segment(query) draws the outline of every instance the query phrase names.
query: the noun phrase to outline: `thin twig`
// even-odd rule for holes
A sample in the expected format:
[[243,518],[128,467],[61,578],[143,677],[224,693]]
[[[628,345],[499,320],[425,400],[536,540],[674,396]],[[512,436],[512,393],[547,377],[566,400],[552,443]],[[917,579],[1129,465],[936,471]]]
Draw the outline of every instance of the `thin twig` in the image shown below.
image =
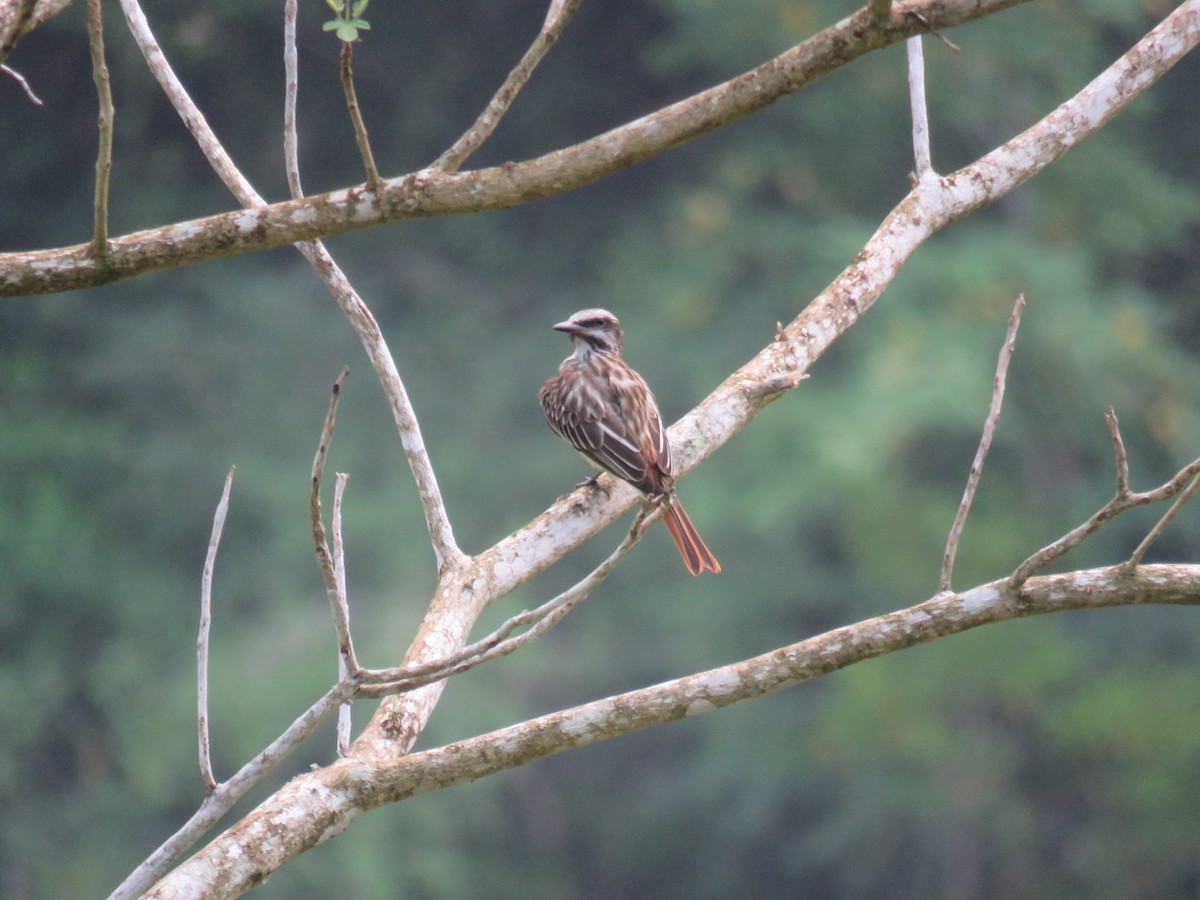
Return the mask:
[[[326,587],[326,592],[338,642],[339,652],[345,662],[347,674],[352,677],[357,675],[359,668],[355,655],[349,627],[347,607],[345,600],[340,594],[342,586],[339,582],[335,554],[331,554],[327,541],[321,508],[320,489],[329,447],[335,426],[337,409],[342,385],[350,369],[344,368],[333,385],[329,405],[312,467],[310,501],[310,516],[317,563]],[[335,495],[335,504],[341,498]]]
[[1106,425],[1110,432],[1114,447],[1116,478],[1116,496],[1120,498],[1128,496],[1131,492],[1129,486],[1129,468],[1127,452],[1119,428],[1119,422],[1114,409],[1109,406],[1105,416]]
[[232,482],[236,467],[232,466],[228,472],[221,497],[214,514],[213,525],[202,574],[201,593],[201,610],[197,646],[197,688],[199,764],[207,795],[217,788],[211,762],[208,701],[208,656],[211,621],[211,606],[212,580],[216,557],[228,508]]
[[[408,691],[468,670],[488,661],[508,654],[542,636],[554,627],[572,608],[585,599],[610,575],[640,540],[649,525],[662,516],[662,507],[644,508],[639,512],[623,540],[603,562],[576,584],[537,607],[512,616],[491,633],[447,657],[415,666],[362,671],[357,696],[374,697]],[[531,625],[526,632],[510,638],[514,630]]]
[[457,172],[467,158],[479,148],[491,135],[511,106],[517,95],[529,80],[534,70],[557,40],[579,7],[582,0],[552,0],[539,34],[470,128],[429,167],[448,173]]
[[1131,573],[1137,568],[1150,545],[1156,540],[1175,517],[1184,504],[1191,498],[1200,483],[1200,475],[1197,475],[1180,494],[1172,505],[1144,538],[1124,565],[1125,570]]
[[109,183],[112,166],[112,147],[114,120],[114,111],[109,74],[105,59],[101,0],[87,0],[88,28],[93,74],[98,96],[98,120],[99,138],[96,165],[96,179],[94,199],[94,224],[93,253],[99,258],[108,254],[108,203]]
[[[346,646],[340,648],[338,660],[339,683],[343,683],[357,675],[358,667],[350,637],[348,598],[342,529],[342,506],[344,493],[349,475],[339,472],[336,477],[332,522],[333,544],[333,564],[337,585],[337,612],[334,618],[343,622],[347,640]],[[348,701],[339,707],[336,743],[337,755],[342,758],[347,755],[350,741],[351,723],[351,705]]]
[[1015,347],[1015,340],[1025,302],[1024,294],[1019,294],[1016,300],[1009,321],[1006,336],[1000,351],[994,377],[991,402],[961,502],[947,539],[939,584],[939,591],[950,591],[954,563],[963,528],[975,495],[985,461],[991,446],[996,425],[1000,415],[1005,389],[1007,369]]
[[0,63],[0,71],[15,79],[23,89],[30,101],[39,106],[44,105],[42,100],[33,91],[26,78],[14,69],[7,65]]
[[945,37],[942,33],[931,26],[929,20],[920,12],[908,6],[904,6],[903,9],[904,14],[909,16],[919,22],[927,28],[930,34],[938,39],[951,50],[955,52],[960,52],[961,48],[957,45]]
[[[1122,513],[1140,506],[1169,499],[1188,486],[1200,473],[1200,459],[1194,460],[1157,488],[1144,492],[1132,492],[1128,486],[1128,461],[1115,414],[1110,408],[1105,417],[1116,449],[1117,491],[1113,498],[1083,523],[1029,557],[1016,568],[1006,581],[1009,591],[1018,592],[1033,573],[1078,546]],[[1123,566],[1130,567],[1131,561],[1127,561]]]
[[352,68],[353,44],[343,40],[340,55],[340,74],[347,106],[354,128],[357,143],[365,167],[368,185],[378,201],[380,194],[381,181],[371,149],[365,124],[357,98],[354,84]]
[[932,172],[929,128],[925,88],[925,72],[921,36],[915,36],[907,39],[908,80],[912,121],[912,132],[914,151],[914,184],[927,174]]

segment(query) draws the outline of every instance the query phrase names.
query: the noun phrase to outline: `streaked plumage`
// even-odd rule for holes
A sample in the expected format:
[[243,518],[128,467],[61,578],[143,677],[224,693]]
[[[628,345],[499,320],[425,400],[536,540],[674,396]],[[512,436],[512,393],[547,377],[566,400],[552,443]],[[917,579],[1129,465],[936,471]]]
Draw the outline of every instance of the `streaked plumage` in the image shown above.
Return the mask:
[[553,327],[570,335],[575,352],[561,363],[558,375],[545,382],[538,395],[550,427],[598,467],[626,481],[652,499],[667,498],[663,519],[693,576],[705,570],[719,572],[720,565],[708,549],[673,492],[674,476],[670,447],[655,398],[645,380],[622,360],[622,330],[614,314],[602,309],[586,309]]

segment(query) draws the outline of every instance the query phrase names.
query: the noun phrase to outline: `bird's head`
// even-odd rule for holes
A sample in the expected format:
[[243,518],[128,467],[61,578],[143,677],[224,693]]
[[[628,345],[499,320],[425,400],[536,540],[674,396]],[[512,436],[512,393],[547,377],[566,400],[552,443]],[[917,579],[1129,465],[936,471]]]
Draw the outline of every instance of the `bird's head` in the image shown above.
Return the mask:
[[622,346],[623,332],[617,319],[610,311],[594,308],[577,311],[568,320],[554,325],[554,329],[567,333],[571,338],[577,350],[605,352],[620,355]]

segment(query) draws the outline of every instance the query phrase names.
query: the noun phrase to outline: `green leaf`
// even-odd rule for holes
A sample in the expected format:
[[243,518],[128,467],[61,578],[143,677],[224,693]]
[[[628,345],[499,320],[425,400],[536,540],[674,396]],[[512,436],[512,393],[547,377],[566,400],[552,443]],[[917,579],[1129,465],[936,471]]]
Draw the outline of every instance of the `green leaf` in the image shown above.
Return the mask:
[[370,30],[370,24],[363,19],[355,18],[346,23],[358,29],[365,30]]
[[336,22],[336,29],[338,38],[347,43],[352,43],[358,40],[358,33],[357,29],[351,22]]
[[369,0],[357,0],[353,4],[351,10],[351,16],[354,18],[360,18],[365,11],[369,3]]
[[330,31],[340,27],[341,22],[337,20],[332,20],[324,23],[322,27],[323,31]]
[[327,4],[336,15],[340,16],[342,12],[342,5],[340,0],[326,0]]

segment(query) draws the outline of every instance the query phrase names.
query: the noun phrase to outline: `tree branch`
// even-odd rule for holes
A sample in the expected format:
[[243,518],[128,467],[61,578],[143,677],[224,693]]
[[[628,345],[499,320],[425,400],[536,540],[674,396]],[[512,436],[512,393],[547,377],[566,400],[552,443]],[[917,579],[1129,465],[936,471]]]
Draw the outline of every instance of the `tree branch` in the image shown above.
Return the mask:
[[[1126,107],[1200,40],[1200,0],[1188,0],[1087,86],[1033,126],[975,162],[945,177],[927,179],[916,186],[887,216],[853,261],[792,322],[775,332],[774,339],[670,430],[674,461],[681,476],[717,450],[780,394],[759,391],[753,386],[801,374],[868,311],[921,243],[950,223],[1005,195],[1050,165]],[[475,558],[491,572],[497,597],[521,584],[525,569],[539,572],[614,520],[636,502],[636,492],[603,476],[607,492],[576,492]]]
[[199,763],[201,774],[207,794],[211,794],[217,785],[212,769],[210,746],[208,698],[209,639],[211,622],[211,609],[212,579],[216,557],[227,513],[232,482],[236,467],[231,467],[225,481],[221,497],[214,513],[213,526],[202,574],[201,589],[201,609],[197,643],[197,688]]
[[1195,492],[1200,483],[1200,475],[1196,475],[1179,495],[1171,506],[1140,543],[1124,566],[1127,571],[1132,571],[1136,569],[1148,548],[1161,534]]
[[6,74],[14,79],[22,88],[29,100],[36,105],[40,106],[44,105],[42,100],[38,97],[31,87],[27,79],[17,71],[6,64],[0,63],[0,72]]
[[99,138],[95,172],[94,213],[94,233],[91,252],[99,259],[106,257],[108,249],[108,204],[109,184],[112,166],[112,151],[114,120],[114,111],[109,74],[105,59],[101,0],[87,0],[88,20],[88,30],[93,74],[98,96],[98,124]]
[[[339,574],[340,548],[340,534],[335,530],[335,545],[332,554],[327,543],[320,498],[320,490],[329,447],[335,426],[337,408],[342,386],[349,372],[349,368],[344,368],[333,385],[327,413],[312,466],[310,500],[310,519],[318,568],[324,582],[345,675],[356,678],[360,670],[355,654],[350,630],[347,598],[345,592],[344,571]],[[335,522],[340,523],[340,493],[335,498]],[[338,477],[340,488],[343,475]]]
[[[425,447],[416,416],[400,376],[375,319],[323,245],[314,241],[298,244],[299,249],[337,300],[363,345],[387,397],[421,501],[439,570],[464,556],[455,541],[442,496]],[[270,208],[237,168],[175,74],[152,33],[137,0],[120,0],[128,25],[153,74],[222,181],[247,209],[236,215],[251,216],[261,210]],[[285,42],[290,29],[293,45],[290,59],[295,62],[294,35],[295,7],[289,17],[285,13]],[[294,102],[296,71],[288,71],[289,94]],[[4,257],[0,255],[0,296],[6,283]],[[295,191],[299,191],[298,167],[288,175]],[[113,265],[113,249],[120,239],[110,242],[109,266]],[[284,118],[295,126],[294,104],[290,115]],[[187,225],[177,225],[172,228],[186,230]],[[308,200],[295,200],[301,205]]]
[[[1128,486],[1128,464],[1115,416],[1110,409],[1107,419],[1117,450],[1118,489],[1114,497],[1083,523],[1058,539],[1030,556],[1017,567],[1007,580],[1007,589],[1013,592],[1014,596],[1021,592],[1026,581],[1032,574],[1077,547],[1119,515],[1131,509],[1172,498],[1200,475],[1200,457],[1184,467],[1170,479],[1155,489],[1143,492],[1132,492]],[[1123,570],[1131,570],[1136,563],[1132,559],[1124,564]]]
[[363,160],[368,188],[378,196],[381,181],[369,142],[367,131],[355,90],[352,67],[353,53],[353,42],[343,41],[340,52],[340,76],[348,110],[354,129],[357,144]]
[[582,0],[552,0],[542,27],[537,37],[471,127],[429,167],[449,174],[457,172],[465,160],[488,139],[511,106],[517,95],[529,80],[534,70],[555,43],[579,7]]
[[0,8],[0,64],[4,63],[21,38],[30,30],[35,5],[38,0],[18,0],[15,4]]
[[925,87],[925,69],[923,56],[922,37],[916,36],[906,40],[913,145],[914,149],[914,167],[913,180],[914,184],[928,174],[932,174],[930,139]]
[[[349,478],[344,472],[336,475],[334,506],[332,519],[334,572],[337,585],[337,605],[335,614],[335,630],[345,634],[345,648],[338,654],[338,685],[356,680],[359,668],[350,637],[348,595],[342,531],[342,505],[345,488]],[[351,704],[347,702],[339,706],[336,737],[336,749],[338,757],[345,757],[348,753],[352,723]]]
[[[1016,5],[1026,0],[925,0],[910,6],[922,12],[922,20],[908,14],[875,23],[864,9],[741,76],[583,142],[525,162],[462,173],[445,173],[429,169],[384,181],[379,198],[362,186],[152,229],[113,239],[105,266],[99,266],[86,252],[86,245],[49,250],[0,254],[0,297],[73,290],[236,253],[262,250],[396,220],[477,212],[516,205],[560,194],[628,167],[744,117],[808,85],[855,58],[933,27],[948,28]],[[135,0],[120,0],[135,33],[149,30]],[[185,121],[193,128],[204,120],[189,102]],[[169,68],[155,44],[151,69]],[[200,143],[207,156],[215,150],[208,141]],[[253,205],[237,190],[233,191],[242,204]]]
[[[760,391],[761,384],[794,384],[800,373],[873,304],[889,281],[920,244],[947,223],[1012,190],[1111,118],[1157,77],[1196,40],[1198,0],[1190,0],[1166,21],[1187,37],[1176,38],[1158,28],[1091,85],[1031,129],[974,164],[946,178],[925,180],[892,212],[849,268],[762,351],[671,431],[683,471],[696,464],[736,432],[779,393]],[[272,872],[278,850],[283,860],[344,827],[362,809],[388,800],[376,794],[375,774],[408,765],[413,758],[396,760],[415,740],[444,682],[439,681],[384,704],[366,732],[352,748],[352,758],[298,778],[200,855],[225,876],[225,862],[234,865],[225,887]],[[449,648],[460,646],[479,612],[493,600],[534,575],[633,503],[632,492],[616,489],[608,496],[572,494],[525,528],[463,566],[446,569],[407,662],[414,662],[438,642]],[[435,196],[446,202],[448,185],[488,186],[480,178],[498,170],[452,176],[424,173],[402,179],[419,197],[412,214],[429,214],[428,197]],[[627,130],[640,123],[669,124],[675,106],[580,146],[622,134],[611,148],[620,151],[616,158],[635,162],[641,137]],[[995,590],[956,595],[968,611],[1009,606],[1011,599]],[[717,693],[700,695],[695,712],[710,708],[741,685],[740,675],[722,669]],[[612,734],[589,735],[585,721],[565,715],[566,732],[549,735],[573,747],[571,735],[588,734],[587,743]],[[520,192],[531,172],[529,164],[504,186],[518,201],[532,198]],[[254,858],[233,859],[239,839],[256,839]],[[284,825],[275,816],[291,802],[299,819]],[[551,172],[571,150],[539,159]],[[1088,604],[1101,605],[1089,584]],[[255,830],[268,821],[273,823],[266,836]],[[790,669],[779,684],[797,679]],[[1132,578],[1140,579],[1153,567],[1146,567]],[[562,748],[548,745],[542,756]],[[1031,590],[1051,578],[1029,583]],[[193,873],[190,862],[178,871]]]
[[992,398],[975,457],[972,464],[962,499],[947,540],[939,583],[939,590],[950,591],[954,563],[960,538],[980,480],[982,469],[991,445],[1001,410],[1005,388],[1007,369],[1015,347],[1015,338],[1025,304],[1025,299],[1022,293],[1017,299],[1011,314],[1005,339],[1000,351],[993,382]]
[[568,750],[723,707],[804,682],[852,664],[984,625],[1042,613],[1133,604],[1200,604],[1200,566],[1143,566],[1132,576],[1115,567],[1031,579],[1019,601],[1007,593],[1005,578],[958,594],[942,593],[919,605],[847,626],[746,660],[547,715],[474,738],[386,762],[371,763],[352,757],[296,778],[147,893],[147,899],[183,896],[232,897],[258,884],[287,861],[341,830],[359,812],[472,780]]

